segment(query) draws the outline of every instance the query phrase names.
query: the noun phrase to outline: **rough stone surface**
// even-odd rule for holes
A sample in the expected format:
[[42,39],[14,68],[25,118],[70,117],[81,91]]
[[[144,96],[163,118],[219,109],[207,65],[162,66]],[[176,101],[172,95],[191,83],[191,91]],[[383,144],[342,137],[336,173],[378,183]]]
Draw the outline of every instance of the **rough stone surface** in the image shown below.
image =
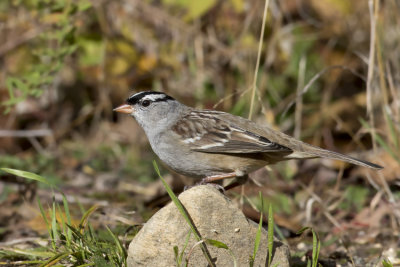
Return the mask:
[[[240,210],[227,198],[215,188],[209,185],[200,185],[192,188],[182,193],[179,198],[191,217],[202,238],[217,240],[224,243],[229,247],[236,259],[238,266],[249,266],[249,258],[253,253],[255,239],[258,225],[248,220]],[[174,203],[170,203],[158,212],[148,221],[131,242],[128,253],[128,266],[176,266],[173,246],[179,247],[179,254],[183,249],[190,229],[187,223],[176,207]],[[188,256],[190,249],[189,266],[207,266],[207,262],[199,246],[194,246],[196,242],[194,235],[192,234],[184,253],[184,259]],[[289,249],[285,244],[275,239],[272,266],[289,266]],[[229,252],[222,248],[217,248],[211,245],[206,246],[216,266],[233,266],[233,259]],[[263,229],[259,250],[257,254],[254,266],[267,266],[267,232]]]

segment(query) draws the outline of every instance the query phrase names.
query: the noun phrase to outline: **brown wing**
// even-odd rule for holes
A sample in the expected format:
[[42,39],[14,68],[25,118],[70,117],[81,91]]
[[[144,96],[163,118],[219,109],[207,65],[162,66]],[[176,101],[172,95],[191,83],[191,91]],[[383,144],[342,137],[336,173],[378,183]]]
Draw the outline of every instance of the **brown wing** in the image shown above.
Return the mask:
[[277,143],[272,142],[266,138],[255,133],[242,129],[236,125],[219,119],[218,116],[222,112],[206,110],[208,111],[193,111],[187,115],[184,119],[178,122],[173,128],[175,132],[183,137],[183,142],[184,142],[190,145],[192,150],[208,153],[250,153],[273,152],[292,152],[292,150]]

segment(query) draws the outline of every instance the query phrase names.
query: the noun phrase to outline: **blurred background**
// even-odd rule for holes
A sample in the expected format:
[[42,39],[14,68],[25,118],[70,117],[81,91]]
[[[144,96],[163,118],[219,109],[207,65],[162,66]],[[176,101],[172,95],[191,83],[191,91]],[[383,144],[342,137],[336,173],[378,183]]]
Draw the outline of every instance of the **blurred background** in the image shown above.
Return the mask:
[[[0,2],[0,166],[37,173],[60,187],[70,203],[72,217],[80,217],[82,207],[100,206],[91,219],[94,229],[102,230],[106,225],[125,238],[125,246],[134,234],[133,225],[139,226],[170,200],[151,163],[156,160],[168,182],[177,193],[197,181],[176,174],[164,167],[152,151],[144,133],[131,117],[113,113],[112,109],[123,103],[130,94],[144,90],[162,91],[192,107],[221,110],[245,117],[249,114],[251,93],[265,2],[253,0],[157,0],[97,0],[14,0]],[[264,194],[266,205],[273,203],[279,234],[290,246],[293,258],[304,259],[313,248],[307,237],[300,238],[293,234],[304,226],[311,226],[320,234],[322,263],[355,266],[376,265],[383,257],[399,264],[400,190],[400,3],[395,0],[350,1],[344,0],[270,0],[262,49],[253,119],[312,144],[351,155],[382,165],[385,169],[378,172],[329,160],[294,161],[282,163],[257,171],[246,185],[226,193],[241,206],[248,217],[258,222],[259,190]],[[43,185],[0,171],[0,244],[8,247],[12,240],[24,240],[17,245],[36,246],[25,242],[26,238],[43,237],[47,234],[36,200],[46,203],[62,200],[61,194]]]

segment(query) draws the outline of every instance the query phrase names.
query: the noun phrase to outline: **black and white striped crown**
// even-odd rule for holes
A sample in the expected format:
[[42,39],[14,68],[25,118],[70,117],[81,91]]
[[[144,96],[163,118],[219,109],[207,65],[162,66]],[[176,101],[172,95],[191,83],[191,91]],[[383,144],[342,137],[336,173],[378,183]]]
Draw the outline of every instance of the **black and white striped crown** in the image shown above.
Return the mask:
[[166,94],[161,92],[151,91],[144,91],[131,95],[126,101],[127,103],[131,105],[134,105],[140,102],[141,101],[148,100],[154,102],[161,102],[175,99]]

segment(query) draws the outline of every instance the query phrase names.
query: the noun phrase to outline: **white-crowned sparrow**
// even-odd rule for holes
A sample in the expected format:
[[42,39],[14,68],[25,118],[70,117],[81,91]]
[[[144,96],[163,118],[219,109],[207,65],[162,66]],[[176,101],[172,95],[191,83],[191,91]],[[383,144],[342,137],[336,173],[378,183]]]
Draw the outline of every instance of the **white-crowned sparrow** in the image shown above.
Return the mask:
[[379,165],[327,150],[307,144],[287,135],[266,126],[261,126],[250,120],[223,112],[210,110],[197,110],[182,104],[173,98],[161,92],[146,91],[134,94],[127,99],[125,104],[114,109],[114,111],[129,114],[134,117],[144,130],[153,150],[164,163],[177,172],[187,176],[202,178],[205,183],[228,178],[245,175],[266,165],[289,159],[305,159],[322,157],[346,162],[374,169],[383,169]]

